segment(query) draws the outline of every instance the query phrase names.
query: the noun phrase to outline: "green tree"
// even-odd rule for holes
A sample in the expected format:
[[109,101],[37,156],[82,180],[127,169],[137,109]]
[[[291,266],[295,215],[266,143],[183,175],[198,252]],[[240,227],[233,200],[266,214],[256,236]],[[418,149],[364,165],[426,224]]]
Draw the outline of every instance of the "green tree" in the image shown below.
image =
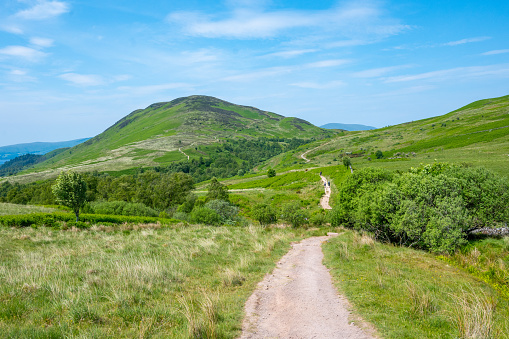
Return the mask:
[[257,221],[263,226],[273,223],[277,221],[277,214],[273,207],[270,205],[265,203],[261,203],[254,206],[251,213],[251,217],[255,220]]
[[208,187],[207,199],[210,200],[220,200],[229,201],[229,198],[228,189],[225,185],[221,184],[216,177],[212,178],[209,186]]
[[375,153],[376,158],[378,159],[382,159],[384,156],[382,151],[381,150],[377,150]]
[[348,168],[351,165],[351,161],[349,157],[345,156],[342,158],[342,162],[344,166]]
[[76,222],[79,222],[79,212],[86,202],[86,197],[87,187],[82,175],[73,171],[69,171],[67,172],[62,172],[57,179],[55,185],[52,186],[52,190],[58,203],[71,208],[76,216]]
[[270,178],[276,176],[276,172],[275,170],[271,168],[272,169],[268,169],[267,174],[268,177]]
[[294,227],[298,227],[304,224],[306,224],[309,216],[307,210],[302,209],[298,203],[288,203],[283,205],[281,211],[282,219],[290,223]]

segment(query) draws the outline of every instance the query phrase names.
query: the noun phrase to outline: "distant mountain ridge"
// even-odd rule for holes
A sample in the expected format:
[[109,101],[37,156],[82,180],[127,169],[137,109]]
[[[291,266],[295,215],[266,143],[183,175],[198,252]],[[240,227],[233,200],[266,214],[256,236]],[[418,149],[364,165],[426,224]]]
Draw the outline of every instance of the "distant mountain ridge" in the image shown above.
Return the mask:
[[351,124],[333,123],[329,123],[324,125],[320,126],[321,128],[330,129],[337,129],[351,131],[368,130],[377,129],[377,127],[370,126],[359,124]]
[[0,164],[15,158],[21,155],[30,154],[43,155],[54,150],[61,148],[66,148],[75,146],[90,139],[91,138],[82,138],[68,141],[56,142],[40,142],[26,143],[3,146],[0,147]]

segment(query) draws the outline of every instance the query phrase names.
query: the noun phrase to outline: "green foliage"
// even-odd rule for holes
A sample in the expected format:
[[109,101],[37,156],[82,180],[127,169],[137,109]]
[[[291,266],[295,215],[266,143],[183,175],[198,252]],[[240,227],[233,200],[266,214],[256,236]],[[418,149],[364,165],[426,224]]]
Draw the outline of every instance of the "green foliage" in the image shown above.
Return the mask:
[[381,150],[377,150],[375,153],[375,157],[378,159],[382,159],[384,156],[383,152]]
[[251,211],[251,215],[252,219],[258,221],[261,225],[266,226],[277,221],[277,212],[270,204],[264,203],[261,203],[254,205]]
[[[51,227],[60,225],[64,222],[71,226],[76,217],[69,213],[53,212],[55,213],[36,213],[21,215],[12,215],[0,216],[0,225],[11,227],[28,227],[33,225],[38,226],[47,226]],[[111,223],[112,224],[135,223],[154,223],[163,221],[165,223],[171,222],[171,219],[162,219],[153,217],[131,216],[110,215],[90,214],[81,214],[80,220],[89,224]]]
[[224,200],[218,199],[214,199],[216,200],[211,200],[206,203],[204,207],[214,211],[220,216],[220,222],[227,225],[232,225],[236,223],[237,217],[239,211],[238,207],[233,205],[229,202]]
[[276,176],[276,171],[274,169],[270,168],[269,170],[268,168],[267,175],[270,179],[271,178]]
[[212,178],[212,179],[208,187],[207,198],[207,199],[212,200],[222,200],[229,201],[229,197],[228,188],[224,185],[219,182],[216,178]]
[[156,217],[160,214],[157,211],[140,203],[130,203],[123,201],[114,201],[106,202],[103,201],[99,202],[92,202],[87,204],[83,209],[83,213],[96,214],[107,214],[118,215],[141,216],[145,216]]
[[195,194],[191,193],[189,193],[186,197],[185,201],[177,208],[177,212],[179,212],[190,213],[193,209],[195,205],[196,201],[197,198]]
[[348,168],[349,167],[351,166],[351,161],[350,157],[346,156],[342,157],[342,162],[344,166]]
[[199,224],[210,225],[218,225],[221,221],[221,216],[215,211],[209,208],[205,207],[195,207],[191,213],[190,214],[189,218],[191,222]]
[[296,202],[290,202],[292,203],[287,203],[282,206],[281,211],[281,218],[291,224],[295,228],[303,225],[308,223],[309,214],[307,210],[301,208],[300,204]]
[[66,172],[62,172],[57,179],[55,185],[52,186],[53,193],[58,203],[71,208],[75,214],[76,218],[76,222],[78,222],[80,209],[83,207],[86,201],[86,193],[87,189],[86,184],[81,174],[71,171]]
[[329,214],[329,219],[332,225],[344,224],[357,229],[373,232],[376,238],[397,243],[429,250],[435,252],[450,252],[465,244],[467,234],[470,230],[497,222],[507,222],[509,218],[508,206],[509,202],[509,184],[485,169],[477,169],[441,164],[435,164],[399,174],[393,174],[385,170],[368,168],[357,171],[346,179],[340,187],[336,198],[337,204]]

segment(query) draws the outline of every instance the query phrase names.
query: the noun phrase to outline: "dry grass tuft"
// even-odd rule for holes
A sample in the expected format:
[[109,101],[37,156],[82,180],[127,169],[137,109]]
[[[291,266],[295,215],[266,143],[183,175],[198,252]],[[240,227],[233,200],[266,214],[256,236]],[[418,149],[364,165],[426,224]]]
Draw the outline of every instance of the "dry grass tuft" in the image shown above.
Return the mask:
[[453,309],[451,319],[456,325],[460,333],[460,337],[466,339],[488,339],[494,337],[493,329],[494,325],[494,314],[496,303],[493,298],[480,291],[474,291],[471,287],[467,290],[463,290],[462,295],[455,295],[451,294],[453,301],[452,305]]
[[431,292],[425,290],[411,281],[407,280],[406,285],[408,293],[409,299],[411,302],[411,310],[413,314],[419,316],[423,316],[431,314],[437,311],[438,309],[435,299],[430,293]]

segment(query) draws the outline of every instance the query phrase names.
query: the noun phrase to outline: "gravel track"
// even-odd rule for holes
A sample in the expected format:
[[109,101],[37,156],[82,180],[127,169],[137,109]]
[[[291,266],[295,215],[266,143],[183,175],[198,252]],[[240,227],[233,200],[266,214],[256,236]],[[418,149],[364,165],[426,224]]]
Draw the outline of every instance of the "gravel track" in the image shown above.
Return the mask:
[[245,305],[246,316],[243,325],[243,332],[239,339],[260,339],[277,338],[300,339],[321,338],[319,339],[340,338],[365,339],[374,338],[349,321],[349,313],[346,299],[338,295],[327,269],[322,263],[323,255],[321,248],[321,243],[327,240],[329,236],[309,238],[292,245],[292,249],[278,262],[276,269],[263,280]]

